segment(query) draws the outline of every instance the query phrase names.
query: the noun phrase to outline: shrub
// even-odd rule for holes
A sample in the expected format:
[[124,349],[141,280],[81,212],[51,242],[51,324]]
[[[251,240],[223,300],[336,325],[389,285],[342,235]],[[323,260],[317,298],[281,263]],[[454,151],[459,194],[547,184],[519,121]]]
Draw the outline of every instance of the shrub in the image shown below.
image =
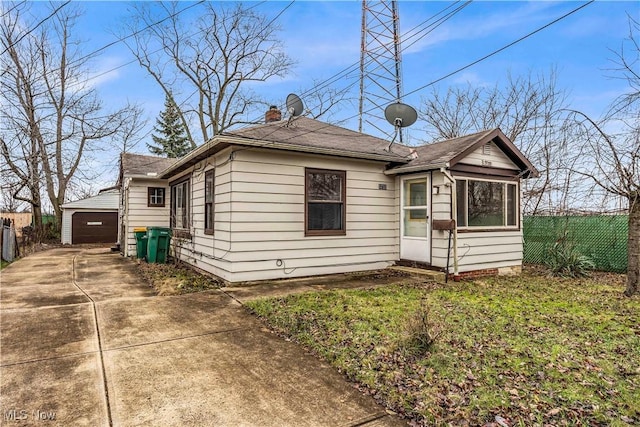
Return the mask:
[[430,309],[423,299],[419,308],[409,315],[404,324],[399,347],[408,353],[416,355],[421,355],[427,353],[432,349],[433,345],[443,332],[444,328],[442,323],[434,321]]
[[546,264],[552,275],[560,277],[569,277],[573,278],[589,276],[589,272],[595,268],[594,262],[588,257],[577,251],[573,245],[569,243],[563,238],[548,249],[548,256]]

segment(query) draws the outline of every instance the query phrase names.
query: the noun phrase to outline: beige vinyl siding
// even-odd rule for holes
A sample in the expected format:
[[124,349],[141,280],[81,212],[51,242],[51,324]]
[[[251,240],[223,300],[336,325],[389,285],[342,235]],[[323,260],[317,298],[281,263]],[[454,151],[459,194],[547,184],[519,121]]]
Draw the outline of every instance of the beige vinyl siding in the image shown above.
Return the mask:
[[[459,272],[463,272],[486,269],[515,266],[520,266],[522,262],[523,243],[521,230],[512,230],[506,231],[499,230],[495,231],[469,232],[458,232],[458,260]],[[432,219],[451,219],[451,197],[452,187],[449,182],[441,172],[434,171],[432,181],[434,187],[439,187],[439,195],[432,195]],[[449,232],[433,230],[432,237],[432,266],[445,269],[447,265],[447,250],[449,242]],[[453,272],[453,249],[450,249],[449,272]]]
[[[438,194],[432,194],[432,220],[449,220],[452,218],[451,209],[451,196],[452,186],[444,174],[435,170],[432,174],[432,186],[438,189]],[[431,261],[432,266],[437,267],[445,268],[447,263],[447,252],[449,241],[449,232],[441,230],[432,230],[431,239],[432,240]],[[448,264],[453,265],[452,252]]]
[[[169,227],[169,207],[170,205],[169,192],[166,180],[152,179],[145,179],[127,178],[125,184],[126,200],[122,215],[125,227],[125,235],[122,242],[123,252],[125,256],[136,256],[136,244],[134,232],[134,228],[154,226]],[[148,187],[156,187],[165,188],[165,207],[148,207],[147,196],[148,198]]]
[[[228,257],[231,246],[229,218],[230,218],[230,192],[231,162],[228,161],[231,150],[227,149],[197,164],[172,180],[183,178],[188,176],[190,180],[190,224],[191,239],[173,239],[171,251],[180,259],[210,273],[227,280],[232,280],[232,270],[230,261]],[[209,235],[204,233],[204,193],[205,173],[214,169],[214,235]]]
[[459,162],[461,163],[478,166],[485,166],[489,167],[513,170],[520,170],[495,143],[491,142],[487,144],[490,146],[490,154],[483,154],[483,147],[479,147]]
[[460,272],[488,269],[512,266],[521,266],[523,255],[522,231],[497,231],[493,232],[458,233],[458,255],[459,259],[458,263]]
[[75,211],[67,209],[63,209],[62,215],[61,236],[61,244],[72,244],[72,216]]
[[[201,268],[230,281],[248,281],[314,275],[383,268],[393,263],[398,257],[397,196],[395,178],[383,175],[384,163],[343,159],[320,156],[252,149],[235,151],[233,160],[216,169],[214,236],[204,235],[204,174],[192,176],[193,236],[192,242],[183,242],[180,255]],[[305,206],[305,168],[346,170],[346,236],[305,236],[304,218]],[[223,152],[210,164],[219,163],[230,156],[228,152]],[[387,190],[378,190],[379,184],[387,184]]]

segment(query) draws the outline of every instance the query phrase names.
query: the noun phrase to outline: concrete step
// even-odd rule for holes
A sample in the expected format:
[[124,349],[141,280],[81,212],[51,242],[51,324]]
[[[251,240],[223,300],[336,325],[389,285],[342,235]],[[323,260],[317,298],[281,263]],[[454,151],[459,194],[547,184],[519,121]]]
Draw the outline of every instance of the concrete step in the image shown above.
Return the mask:
[[429,280],[436,282],[443,283],[445,282],[445,273],[432,270],[425,269],[412,267],[400,266],[391,266],[390,269],[403,272],[422,279]]

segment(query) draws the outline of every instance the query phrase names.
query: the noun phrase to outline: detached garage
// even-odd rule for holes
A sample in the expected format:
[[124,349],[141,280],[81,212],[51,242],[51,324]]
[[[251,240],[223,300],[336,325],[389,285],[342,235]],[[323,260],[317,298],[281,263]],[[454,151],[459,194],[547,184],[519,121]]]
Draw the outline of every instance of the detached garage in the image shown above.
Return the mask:
[[119,189],[104,191],[95,196],[85,199],[67,203],[63,205],[61,240],[63,244],[104,243],[116,243],[118,239],[118,219]]

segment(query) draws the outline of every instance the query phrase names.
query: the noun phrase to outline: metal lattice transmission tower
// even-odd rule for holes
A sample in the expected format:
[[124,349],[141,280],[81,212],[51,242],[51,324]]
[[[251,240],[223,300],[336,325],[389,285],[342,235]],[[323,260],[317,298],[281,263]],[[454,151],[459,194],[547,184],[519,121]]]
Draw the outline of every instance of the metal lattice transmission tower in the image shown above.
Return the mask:
[[[399,19],[397,1],[372,1],[362,0],[362,25],[360,77],[359,120],[359,132],[365,132],[369,129],[373,128],[390,137],[393,135],[393,130],[388,127],[384,115],[384,111],[387,105],[393,102],[401,102],[402,91],[401,66],[401,54],[399,30]],[[403,135],[400,131],[400,143]]]

